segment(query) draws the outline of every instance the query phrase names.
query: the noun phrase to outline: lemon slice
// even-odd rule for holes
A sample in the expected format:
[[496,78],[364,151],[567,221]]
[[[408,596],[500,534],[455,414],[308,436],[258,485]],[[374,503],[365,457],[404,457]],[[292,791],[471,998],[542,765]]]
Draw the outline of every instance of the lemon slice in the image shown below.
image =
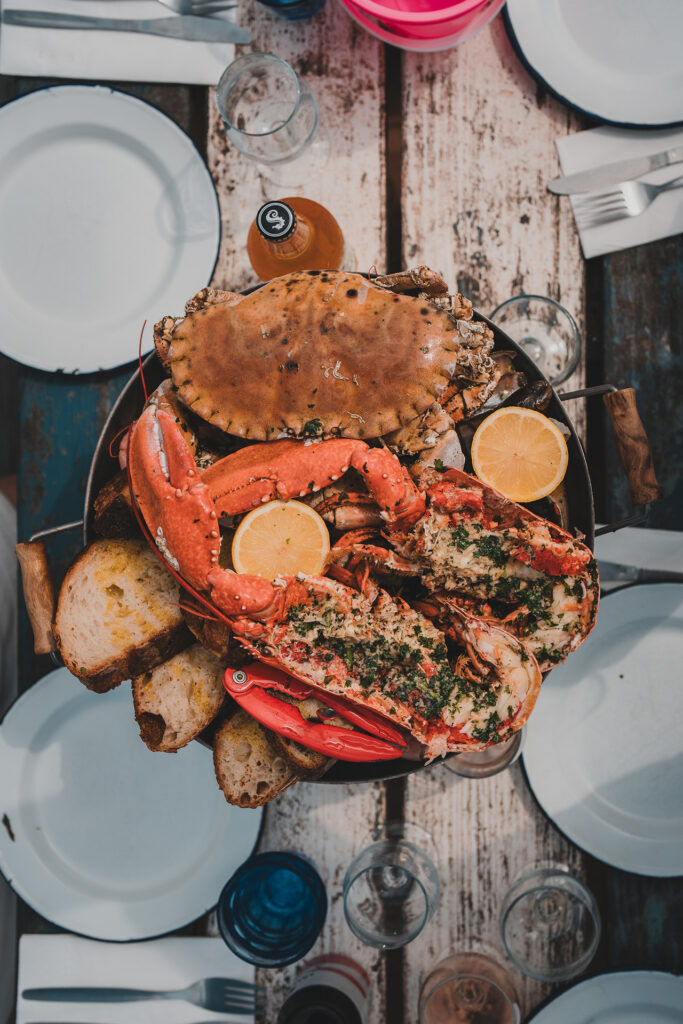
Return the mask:
[[507,497],[518,502],[532,502],[550,494],[563,481],[568,463],[568,449],[561,431],[544,414],[512,405],[495,411],[485,419],[475,432],[472,442],[472,460],[475,473],[481,481],[493,487]]
[[301,502],[275,500],[262,505],[248,513],[239,525],[232,542],[232,560],[236,572],[251,574],[273,579],[280,575],[295,575],[300,572],[308,574],[322,574],[330,545],[328,529],[323,519],[309,506]]

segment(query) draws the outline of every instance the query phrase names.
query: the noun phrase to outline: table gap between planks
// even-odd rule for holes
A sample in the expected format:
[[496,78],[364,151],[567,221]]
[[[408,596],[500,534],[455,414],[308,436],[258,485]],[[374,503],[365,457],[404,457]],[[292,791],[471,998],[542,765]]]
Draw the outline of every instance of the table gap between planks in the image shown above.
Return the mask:
[[[584,331],[584,269],[569,207],[547,193],[545,183],[558,172],[553,139],[583,127],[577,117],[540,91],[515,58],[499,18],[464,46],[443,53],[419,55],[388,50],[358,28],[336,3],[330,3],[311,22],[287,23],[252,5],[242,7],[239,20],[252,31],[252,50],[272,50],[289,61],[310,83],[319,102],[321,130],[330,138],[333,153],[326,169],[304,189],[290,190],[326,204],[340,221],[359,270],[391,270],[426,262],[440,271],[485,314],[510,295],[522,292],[548,294],[570,308]],[[403,782],[362,786],[297,785],[267,808],[262,848],[282,846],[303,850],[319,867],[331,896],[328,922],[311,955],[333,950],[354,956],[374,973],[374,997],[368,1024],[414,1024],[420,985],[430,967],[447,951],[483,944],[503,955],[498,933],[498,911],[509,881],[528,864],[551,859],[583,872],[582,856],[545,819],[529,792],[520,767],[483,782],[459,780],[437,764]],[[373,826],[385,819],[386,810],[427,827],[436,841],[443,887],[439,909],[420,937],[398,954],[384,955],[360,945],[344,924],[341,889],[346,865],[368,840]],[[256,283],[245,253],[246,231],[261,201],[284,196],[228,143],[210,90],[208,161],[220,198],[224,234],[213,284],[234,290]],[[262,976],[268,987],[265,1021],[272,1022],[296,972],[295,967]],[[516,975],[525,1015],[551,988]],[[583,433],[583,407],[576,402],[570,412]],[[583,383],[583,365],[565,387],[572,391]]]

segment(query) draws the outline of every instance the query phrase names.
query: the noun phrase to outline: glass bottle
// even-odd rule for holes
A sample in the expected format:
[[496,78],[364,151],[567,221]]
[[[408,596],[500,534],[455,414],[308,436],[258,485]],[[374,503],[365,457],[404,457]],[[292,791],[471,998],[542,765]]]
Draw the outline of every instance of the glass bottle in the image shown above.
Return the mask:
[[247,242],[248,257],[254,270],[263,282],[290,272],[310,270],[340,270],[344,263],[345,249],[344,238],[337,221],[325,207],[315,201],[298,197],[265,203],[259,210],[249,230]]
[[276,1024],[366,1024],[369,1009],[370,993],[370,979],[366,971],[351,958],[331,953],[314,958],[303,965],[303,970],[281,1009]]

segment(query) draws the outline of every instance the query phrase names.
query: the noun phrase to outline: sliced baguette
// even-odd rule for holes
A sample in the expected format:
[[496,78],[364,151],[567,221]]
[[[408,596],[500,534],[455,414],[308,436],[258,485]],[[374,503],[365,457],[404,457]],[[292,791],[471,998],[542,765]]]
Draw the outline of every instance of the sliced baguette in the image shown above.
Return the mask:
[[242,710],[238,710],[219,726],[214,739],[214,765],[217,781],[228,802],[240,807],[255,808],[266,803],[297,781],[299,775],[283,758],[273,743],[272,734]]
[[173,752],[184,746],[197,736],[217,716],[227,696],[223,684],[223,667],[219,659],[199,644],[194,644],[150,671],[133,679],[132,686],[135,714],[142,740],[151,750]]
[[107,538],[125,538],[140,535],[132,504],[126,471],[121,471],[101,488],[94,500],[94,529],[100,535]]
[[254,660],[253,656],[246,651],[239,642],[228,625],[221,620],[217,621],[200,615],[196,615],[189,611],[189,606],[196,603],[190,594],[183,590],[181,597],[184,607],[183,612],[184,618],[191,632],[201,645],[221,659],[225,667],[239,668]]
[[149,671],[189,645],[191,638],[178,607],[179,586],[143,539],[108,539],[95,541],[85,549],[68,570],[61,587],[53,628],[57,648],[67,668],[89,688],[98,692],[110,690],[122,681]]

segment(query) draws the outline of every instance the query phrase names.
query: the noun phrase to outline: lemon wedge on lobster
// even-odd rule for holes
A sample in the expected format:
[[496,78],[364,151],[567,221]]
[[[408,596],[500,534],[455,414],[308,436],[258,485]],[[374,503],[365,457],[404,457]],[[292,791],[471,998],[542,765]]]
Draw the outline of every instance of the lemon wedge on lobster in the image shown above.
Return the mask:
[[484,420],[474,434],[471,452],[474,471],[478,478],[510,499],[519,502],[532,502],[550,494],[564,479],[568,463],[568,449],[562,433],[549,418],[536,411],[513,406],[496,410]]
[[324,520],[310,507],[302,502],[274,500],[266,503],[250,511],[240,523],[234,537],[232,545],[232,560],[236,572],[262,576],[268,579],[274,579],[279,575],[295,575],[299,572],[316,575],[323,573],[330,545],[328,530]]

